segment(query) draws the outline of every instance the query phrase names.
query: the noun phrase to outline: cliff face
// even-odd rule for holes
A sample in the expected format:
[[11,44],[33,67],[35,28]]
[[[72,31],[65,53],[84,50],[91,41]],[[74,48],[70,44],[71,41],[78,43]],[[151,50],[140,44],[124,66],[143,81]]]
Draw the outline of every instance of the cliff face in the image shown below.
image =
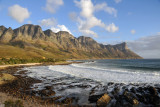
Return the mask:
[[9,27],[8,29],[3,26],[0,26],[0,43],[2,44],[19,47],[24,49],[22,50],[25,50],[29,48],[33,49],[30,51],[34,51],[34,49],[38,50],[38,49],[48,53],[49,55],[50,56],[45,56],[45,55],[41,53],[35,53],[39,55],[39,56],[52,57],[52,53],[54,55],[61,55],[67,58],[142,58],[136,54],[129,49],[126,44],[127,43],[123,43],[115,45],[105,45],[97,43],[96,41],[89,37],[81,36],[77,38],[65,31],[61,31],[57,33],[55,33],[50,30],[42,31],[41,27],[37,25],[35,25],[27,24],[13,30]]

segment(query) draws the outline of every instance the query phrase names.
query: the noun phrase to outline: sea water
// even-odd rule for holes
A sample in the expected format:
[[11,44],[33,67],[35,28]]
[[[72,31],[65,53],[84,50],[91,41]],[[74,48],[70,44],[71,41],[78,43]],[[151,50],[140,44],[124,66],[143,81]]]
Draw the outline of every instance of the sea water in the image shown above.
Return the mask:
[[68,65],[56,65],[32,67],[26,68],[26,69],[31,72],[28,72],[28,76],[33,77],[40,79],[43,79],[44,77],[50,79],[58,78],[68,76],[73,77],[90,79],[104,83],[110,82],[119,83],[151,83],[156,84],[160,83],[160,60],[158,59],[137,59],[133,60],[125,59],[127,60],[118,59],[112,60],[114,59],[110,60],[91,60],[83,60],[84,63],[80,63]]

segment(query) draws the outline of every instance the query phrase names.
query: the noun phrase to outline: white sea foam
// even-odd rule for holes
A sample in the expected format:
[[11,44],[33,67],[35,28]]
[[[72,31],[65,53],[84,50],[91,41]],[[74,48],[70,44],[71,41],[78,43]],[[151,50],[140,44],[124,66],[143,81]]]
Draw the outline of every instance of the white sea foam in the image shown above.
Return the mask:
[[100,81],[104,83],[107,82],[124,83],[159,83],[160,81],[160,73],[156,72],[157,73],[153,72],[131,72],[123,70],[112,70],[93,68],[80,66],[66,65],[58,65],[54,66],[49,66],[49,69],[53,71],[51,72],[57,71],[55,72],[60,72],[66,74],[77,77],[93,79],[94,80]]
[[63,65],[47,66],[43,66],[24,68],[29,71],[27,75],[30,77],[39,79],[47,81],[68,76],[72,76],[77,77],[90,79],[102,82],[103,83],[109,82],[120,83],[152,83],[156,84],[157,82],[159,85],[160,81],[160,73],[158,72],[139,72],[141,71],[130,72],[129,70],[125,69],[112,69],[110,68],[106,69],[96,67],[84,66],[84,64],[74,64],[70,65]]
[[49,70],[48,67],[44,66],[40,66],[36,67],[27,67],[23,69],[28,70],[27,75],[28,76],[34,78],[36,78],[42,80],[52,80],[56,78],[60,78],[65,76],[65,75],[59,72],[54,71],[56,72],[52,72],[52,70]]

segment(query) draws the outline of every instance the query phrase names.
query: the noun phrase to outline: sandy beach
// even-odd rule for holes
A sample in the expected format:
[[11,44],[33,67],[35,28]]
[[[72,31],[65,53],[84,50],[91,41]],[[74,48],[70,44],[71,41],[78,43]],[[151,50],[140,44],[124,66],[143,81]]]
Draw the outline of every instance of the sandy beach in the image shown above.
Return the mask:
[[10,67],[15,67],[26,66],[30,66],[41,65],[43,63],[29,63],[25,64],[19,64],[7,65],[0,65],[0,69],[4,69]]

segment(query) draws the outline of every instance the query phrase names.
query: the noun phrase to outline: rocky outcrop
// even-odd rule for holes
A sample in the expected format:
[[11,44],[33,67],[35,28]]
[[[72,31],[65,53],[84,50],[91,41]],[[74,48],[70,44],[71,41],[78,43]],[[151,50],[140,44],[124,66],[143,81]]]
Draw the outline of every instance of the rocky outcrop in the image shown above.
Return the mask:
[[125,42],[120,44],[114,45],[105,45],[97,43],[97,42],[90,37],[81,36],[77,38],[75,37],[71,34],[65,31],[61,31],[57,33],[55,33],[50,30],[42,31],[41,27],[38,25],[27,24],[13,30],[10,28],[8,28],[8,29],[3,26],[0,26],[0,43],[7,44],[15,46],[18,46],[22,48],[25,48],[25,46],[29,46],[33,48],[37,48],[42,49],[46,51],[46,50],[54,54],[53,52],[58,52],[56,53],[64,52],[63,55],[67,57],[70,56],[70,58],[116,58],[135,58],[135,59],[140,58],[142,58],[130,50]]
[[3,33],[4,33],[7,28],[3,26],[0,26],[0,37],[1,37]]
[[1,75],[0,73],[0,85],[2,85],[6,83],[11,82],[17,79],[15,78],[17,77],[15,77],[11,75],[6,73],[2,73]]
[[40,39],[45,40],[46,37],[40,26],[36,25],[26,24],[28,25],[24,25],[14,30],[14,39],[12,40],[24,40],[22,39],[31,40]]
[[81,36],[77,38],[79,42],[82,46],[86,48],[86,50],[96,50],[100,49],[100,44],[99,44],[94,40],[90,37]]
[[111,99],[109,95],[108,94],[104,94],[99,100],[98,98],[97,105],[99,107],[105,106],[103,107],[107,106],[107,105],[110,101]]
[[[10,28],[6,29],[2,28],[3,32],[1,31],[2,32],[0,38],[0,42],[4,43],[8,43],[11,39],[12,41],[13,36],[13,32],[14,33],[12,29],[13,28],[8,27]],[[3,31],[3,29],[4,29],[4,30]]]

